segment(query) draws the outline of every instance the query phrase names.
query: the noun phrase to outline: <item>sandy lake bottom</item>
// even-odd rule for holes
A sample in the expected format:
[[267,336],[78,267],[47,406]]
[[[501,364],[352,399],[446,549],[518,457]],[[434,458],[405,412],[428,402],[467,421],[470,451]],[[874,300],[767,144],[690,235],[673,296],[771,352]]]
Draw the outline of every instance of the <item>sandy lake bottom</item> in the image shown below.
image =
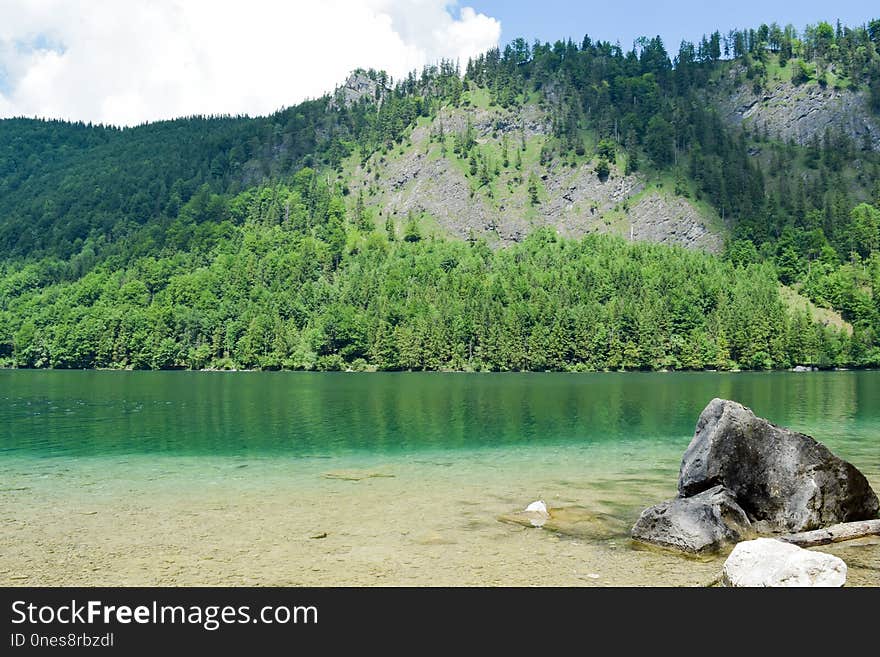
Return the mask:
[[[627,537],[630,527],[644,507],[674,495],[679,457],[666,444],[636,443],[417,452],[393,456],[275,457],[201,456],[7,457],[0,462],[0,585],[177,586],[187,585],[358,586],[700,586],[715,580],[724,557],[700,560],[635,546]],[[848,586],[880,586],[880,540],[867,539],[820,548],[843,558],[849,567]],[[575,519],[571,536],[502,522],[498,518],[540,498]],[[873,486],[880,491],[880,471],[865,470]]]

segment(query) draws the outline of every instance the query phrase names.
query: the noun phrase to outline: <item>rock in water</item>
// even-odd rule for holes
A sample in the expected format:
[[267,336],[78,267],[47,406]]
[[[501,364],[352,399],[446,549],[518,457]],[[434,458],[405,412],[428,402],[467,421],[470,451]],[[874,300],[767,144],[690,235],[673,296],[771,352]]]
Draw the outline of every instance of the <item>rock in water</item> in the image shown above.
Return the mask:
[[679,479],[679,492],[682,497],[689,498],[711,487],[722,485],[732,494],[759,532],[801,532],[837,523],[876,518],[880,505],[877,496],[862,473],[809,436],[780,427],[754,415],[750,409],[729,400],[713,399],[701,414],[692,440],[683,457]]
[[722,582],[725,586],[740,587],[839,587],[845,584],[847,573],[847,566],[840,558],[824,553],[807,550],[775,539],[761,538],[739,543],[730,554],[723,567]]
[[606,540],[618,537],[626,531],[626,526],[619,518],[603,513],[598,513],[587,508],[576,506],[548,508],[546,513],[527,510],[501,514],[497,518],[500,522],[533,528],[537,527],[555,534],[584,539],[591,541]]
[[525,516],[529,519],[531,524],[536,527],[542,527],[550,517],[550,513],[546,504],[542,499],[529,504],[524,511]]
[[525,509],[526,512],[534,512],[549,515],[548,508],[543,500],[540,500],[530,503]]
[[736,402],[714,399],[701,414],[692,440],[683,457],[678,481],[679,497],[645,510],[632,530],[632,537],[636,540],[693,553],[717,551],[726,544],[740,540],[750,533],[798,533],[837,524],[877,518],[880,502],[864,476],[852,465],[836,456],[811,437],[772,424]]
[[645,509],[634,526],[631,533],[633,539],[651,544],[692,553],[702,553],[717,552],[725,546],[747,538],[751,533],[751,525],[747,516],[730,493],[721,486],[717,486],[687,498],[679,497]]

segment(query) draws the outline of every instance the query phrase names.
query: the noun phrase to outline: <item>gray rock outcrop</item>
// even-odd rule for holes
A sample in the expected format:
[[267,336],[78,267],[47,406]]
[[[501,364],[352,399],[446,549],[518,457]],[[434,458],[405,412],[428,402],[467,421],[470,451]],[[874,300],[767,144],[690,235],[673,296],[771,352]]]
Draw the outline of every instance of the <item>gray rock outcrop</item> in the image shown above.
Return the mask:
[[839,587],[845,585],[847,574],[847,566],[840,558],[827,554],[808,550],[773,539],[761,538],[739,543],[727,558],[722,570],[722,582],[725,586],[736,587]]
[[717,99],[721,112],[728,122],[735,125],[744,124],[754,130],[765,131],[769,137],[786,141],[791,140],[800,145],[807,145],[815,138],[823,139],[826,130],[847,135],[860,148],[867,144],[873,150],[880,150],[880,125],[869,107],[868,92],[849,89],[838,89],[832,86],[823,87],[813,81],[799,86],[788,81],[776,83],[757,97],[749,86],[730,79],[727,94]]
[[390,90],[384,80],[375,72],[368,72],[362,69],[357,69],[351,73],[342,86],[338,87],[334,93],[331,102],[331,107],[348,107],[356,104],[363,98],[381,103]]
[[[594,163],[582,162],[573,167],[557,156],[543,166],[526,159],[519,170],[515,165],[522,138],[539,141],[553,129],[551,115],[533,104],[515,109],[468,107],[442,109],[429,123],[413,128],[407,143],[384,153],[380,152],[353,171],[350,185],[375,210],[381,227],[388,216],[399,223],[410,213],[429,217],[430,226],[462,239],[485,237],[491,247],[514,244],[536,229],[549,228],[563,236],[578,239],[590,233],[610,233],[638,241],[655,242],[714,252],[722,250],[724,229],[689,200],[658,189],[645,190],[646,178],[637,174],[625,175],[616,164],[606,180],[599,180]],[[454,136],[462,134],[470,127],[480,152],[500,152],[507,139],[509,167],[499,167],[491,185],[482,185],[467,174],[468,163],[453,151]],[[525,188],[531,175],[540,180],[540,202],[534,206]],[[367,81],[353,78],[339,93],[357,92]],[[440,134],[446,135],[445,155],[437,141]]]
[[667,501],[644,510],[632,530],[632,537],[642,542],[692,553],[716,552],[725,546],[748,538],[751,533],[751,524],[747,516],[731,494],[721,486],[717,486],[687,498],[680,497]]
[[730,491],[760,532],[801,532],[833,524],[877,517],[880,502],[862,473],[809,436],[773,424],[757,416],[748,408],[729,400],[713,399],[700,416],[694,436],[683,457],[679,478],[679,494],[688,497],[720,484]]
[[681,197],[665,196],[655,192],[646,195],[630,207],[627,218],[633,230],[632,236],[635,240],[682,246],[706,251],[712,253],[721,253],[724,243],[723,238],[719,231],[714,230],[691,202]]
[[749,534],[773,534],[807,531],[836,524],[877,518],[880,502],[863,474],[851,464],[841,459],[811,437],[773,424],[757,416],[749,409],[733,401],[713,399],[700,415],[693,438],[684,454],[680,468],[677,498],[645,509],[630,533],[635,540],[692,553],[718,551],[726,545],[747,538]]

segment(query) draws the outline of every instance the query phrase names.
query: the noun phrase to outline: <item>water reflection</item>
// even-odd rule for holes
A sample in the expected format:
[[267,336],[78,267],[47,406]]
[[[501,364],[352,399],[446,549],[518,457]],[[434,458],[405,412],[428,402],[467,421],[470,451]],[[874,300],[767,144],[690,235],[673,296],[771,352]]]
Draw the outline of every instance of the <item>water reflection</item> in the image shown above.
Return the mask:
[[315,455],[362,451],[385,453],[420,450],[615,442],[629,447],[674,441],[677,449],[692,432],[698,414],[713,396],[736,399],[773,421],[811,433],[831,447],[870,454],[871,467],[880,468],[880,372],[694,374],[378,374],[1,371],[0,376],[0,448],[3,452],[54,455],[94,455],[128,453],[164,453],[186,455],[270,454]]

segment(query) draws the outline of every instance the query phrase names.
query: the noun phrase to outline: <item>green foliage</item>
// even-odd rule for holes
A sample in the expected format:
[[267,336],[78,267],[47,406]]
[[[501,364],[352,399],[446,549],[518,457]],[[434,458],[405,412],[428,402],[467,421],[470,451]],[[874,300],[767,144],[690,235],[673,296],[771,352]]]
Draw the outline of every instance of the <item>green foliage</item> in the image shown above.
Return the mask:
[[616,157],[617,146],[613,140],[607,139],[603,139],[598,144],[596,150],[598,156],[610,162],[614,161]]
[[611,163],[615,162],[617,146],[613,140],[607,139],[603,139],[598,144],[596,150],[599,159],[596,166],[596,172],[599,179],[604,182],[609,177],[611,168]]
[[760,257],[754,243],[749,240],[736,240],[728,245],[725,251],[724,258],[740,268],[760,262]]
[[390,215],[386,217],[385,224],[386,237],[389,242],[395,241],[396,237],[396,230],[394,222]]
[[406,225],[404,229],[404,241],[409,242],[417,242],[421,240],[421,234],[418,219],[414,213],[410,210]]
[[798,59],[793,63],[794,68],[791,79],[794,84],[803,84],[809,81],[810,77],[810,71],[806,64],[803,60]]
[[[858,363],[849,337],[788,313],[780,300],[773,268],[755,263],[754,247],[740,242],[731,249],[734,266],[707,254],[595,235],[573,242],[542,228],[512,247],[492,252],[484,243],[420,239],[416,214],[409,215],[402,241],[388,242],[377,233],[354,239],[355,248],[339,248],[337,231],[346,225],[339,199],[306,174],[294,186],[251,189],[226,202],[204,199],[227,215],[234,206],[247,208],[237,224],[207,254],[179,251],[162,257],[139,257],[120,269],[104,263],[73,281],[45,280],[48,263],[9,268],[0,279],[0,357],[20,367],[204,368],[383,369],[553,370],[754,368],[783,367],[795,362]],[[854,314],[878,311],[860,291],[861,283],[847,284],[856,267],[813,280],[817,294],[828,294]],[[290,219],[277,220],[268,199],[291,199]],[[310,214],[301,195],[312,185],[321,214]],[[803,331],[816,346],[804,356]],[[876,253],[868,277],[880,278]]]
[[863,257],[867,257],[880,249],[880,209],[867,204],[863,203],[854,208],[851,213],[853,242],[855,250]]
[[645,141],[645,147],[652,159],[659,165],[666,165],[671,163],[673,159],[674,137],[674,132],[673,127],[666,119],[659,115],[655,115],[649,122],[647,128],[647,135]]
[[627,157],[624,174],[629,176],[639,170],[639,160],[637,152],[631,152]]
[[528,188],[528,193],[531,205],[534,206],[540,204],[539,195],[538,179],[533,173],[529,175]]

